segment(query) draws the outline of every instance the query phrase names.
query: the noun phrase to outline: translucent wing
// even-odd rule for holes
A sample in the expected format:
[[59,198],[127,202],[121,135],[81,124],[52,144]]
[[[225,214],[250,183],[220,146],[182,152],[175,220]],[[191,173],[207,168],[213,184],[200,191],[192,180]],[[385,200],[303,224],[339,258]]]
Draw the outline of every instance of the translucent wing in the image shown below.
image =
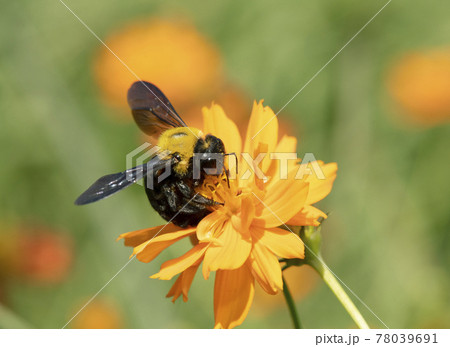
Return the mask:
[[[119,173],[112,174],[101,177],[95,182],[83,193],[79,196],[75,202],[76,205],[83,205],[95,202],[110,196],[121,190],[142,179],[146,175],[150,175],[168,165],[168,160],[162,160],[157,156],[146,163]],[[174,164],[174,158],[172,158],[170,165]]]
[[141,130],[150,136],[154,136],[172,127],[187,127],[187,126],[178,114],[166,96],[161,91],[161,90],[151,83],[144,81],[137,81],[129,88],[127,99],[135,121]]

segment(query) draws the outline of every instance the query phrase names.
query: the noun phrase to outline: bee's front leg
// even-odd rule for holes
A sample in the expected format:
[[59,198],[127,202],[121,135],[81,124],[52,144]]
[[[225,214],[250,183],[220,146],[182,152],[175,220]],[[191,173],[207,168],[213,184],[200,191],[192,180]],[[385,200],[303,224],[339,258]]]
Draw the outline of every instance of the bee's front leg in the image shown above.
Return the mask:
[[197,194],[192,201],[200,204],[209,206],[220,205],[225,205],[222,203],[218,202],[211,199],[207,198],[200,194]]

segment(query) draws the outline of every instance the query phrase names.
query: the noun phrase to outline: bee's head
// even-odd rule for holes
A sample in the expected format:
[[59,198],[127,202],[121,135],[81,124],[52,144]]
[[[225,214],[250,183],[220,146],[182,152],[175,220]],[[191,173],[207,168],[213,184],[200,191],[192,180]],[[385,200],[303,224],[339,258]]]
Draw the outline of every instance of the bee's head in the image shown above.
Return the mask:
[[211,153],[224,154],[225,152],[225,147],[222,140],[212,135],[208,134],[209,135],[206,135],[204,139],[199,139],[196,144],[194,148],[194,153],[204,153],[202,154]]
[[222,140],[212,135],[207,134],[204,139],[199,139],[194,147],[194,167],[199,166],[196,168],[201,170],[199,171],[205,171],[209,175],[222,175],[224,168],[224,161],[225,147]]

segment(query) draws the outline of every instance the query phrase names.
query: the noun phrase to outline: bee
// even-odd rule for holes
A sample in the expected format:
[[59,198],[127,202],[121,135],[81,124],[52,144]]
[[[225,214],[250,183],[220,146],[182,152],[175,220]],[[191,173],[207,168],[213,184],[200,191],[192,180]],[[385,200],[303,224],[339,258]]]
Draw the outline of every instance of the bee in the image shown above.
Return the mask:
[[228,175],[224,165],[225,147],[222,140],[210,134],[205,135],[198,129],[188,126],[178,114],[166,96],[153,84],[143,81],[136,81],[128,91],[127,99],[134,119],[139,128],[149,136],[158,137],[158,152],[146,163],[126,170],[122,172],[107,175],[100,178],[78,197],[74,204],[81,205],[92,203],[105,198],[143,179],[146,193],[151,206],[159,213],[161,217],[181,227],[194,226],[198,224],[201,219],[212,212],[212,207],[221,203],[215,201],[196,192],[196,188],[202,185],[206,177],[211,176],[219,177],[225,174],[228,180]]

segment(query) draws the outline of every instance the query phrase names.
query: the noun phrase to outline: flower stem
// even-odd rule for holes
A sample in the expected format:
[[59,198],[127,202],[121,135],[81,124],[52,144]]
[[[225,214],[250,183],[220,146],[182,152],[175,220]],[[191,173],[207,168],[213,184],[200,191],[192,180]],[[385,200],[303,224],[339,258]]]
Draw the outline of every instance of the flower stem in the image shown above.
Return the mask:
[[371,329],[359,311],[351,300],[334,275],[324,263],[321,259],[311,259],[309,263],[319,274],[327,285],[332,291],[343,306],[349,314],[353,320],[360,329]]
[[289,289],[285,280],[284,276],[282,277],[283,285],[283,292],[289,311],[293,324],[295,329],[301,329],[301,323],[296,309],[294,300]]

